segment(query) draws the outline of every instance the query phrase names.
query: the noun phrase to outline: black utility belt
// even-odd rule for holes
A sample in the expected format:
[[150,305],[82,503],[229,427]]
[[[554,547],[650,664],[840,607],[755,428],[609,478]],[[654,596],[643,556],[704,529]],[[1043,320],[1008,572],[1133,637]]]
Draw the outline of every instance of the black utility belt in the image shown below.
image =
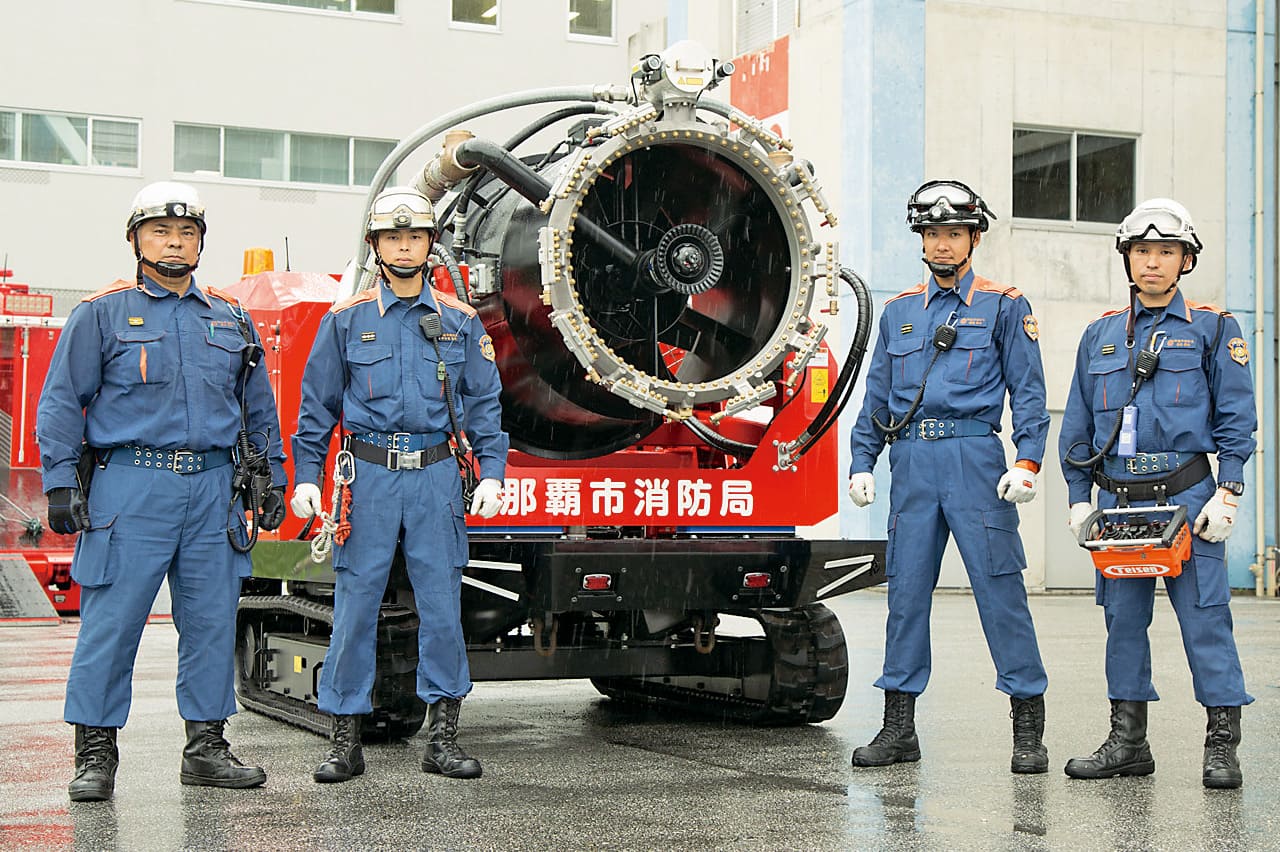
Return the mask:
[[1095,468],[1093,475],[1093,482],[1104,490],[1112,492],[1129,501],[1163,500],[1192,486],[1211,474],[1211,467],[1206,454],[1200,453],[1180,465],[1167,476],[1153,479],[1133,480],[1115,479],[1105,474],[1101,469]]
[[421,469],[451,457],[450,446],[447,440],[438,444],[416,451],[399,451],[377,446],[359,439],[354,435],[350,435],[344,443],[344,447],[357,459],[381,465],[392,471]]

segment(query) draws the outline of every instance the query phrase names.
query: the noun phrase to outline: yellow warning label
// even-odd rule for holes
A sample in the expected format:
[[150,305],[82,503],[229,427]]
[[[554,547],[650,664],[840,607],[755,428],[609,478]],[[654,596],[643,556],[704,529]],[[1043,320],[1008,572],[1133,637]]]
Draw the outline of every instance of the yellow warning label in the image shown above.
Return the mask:
[[294,673],[303,673],[304,660],[301,656],[295,655],[294,658]]
[[818,403],[823,403],[827,401],[829,394],[829,371],[825,369],[810,368],[809,383],[811,398],[811,402]]

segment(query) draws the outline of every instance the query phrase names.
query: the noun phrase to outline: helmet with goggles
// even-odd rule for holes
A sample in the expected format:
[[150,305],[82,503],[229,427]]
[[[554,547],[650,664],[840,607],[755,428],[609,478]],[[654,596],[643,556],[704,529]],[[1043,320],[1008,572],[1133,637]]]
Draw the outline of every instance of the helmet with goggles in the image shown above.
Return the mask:
[[935,180],[923,184],[912,195],[907,204],[907,223],[913,232],[919,232],[929,227],[945,225],[962,225],[971,227],[980,233],[988,230],[990,220],[997,218],[989,209],[984,201],[966,184],[954,180]]
[[186,184],[175,182],[163,181],[149,184],[141,189],[133,198],[126,228],[126,237],[130,236],[141,223],[152,219],[169,218],[184,218],[194,220],[202,236],[206,233],[205,210],[194,188]]
[[1124,218],[1116,230],[1116,248],[1123,256],[1132,243],[1143,241],[1176,241],[1183,245],[1188,253],[1196,256],[1204,247],[1196,232],[1189,213],[1183,205],[1176,201],[1166,198],[1154,198],[1143,202]]
[[430,201],[421,193],[411,187],[398,186],[387,188],[376,196],[369,211],[366,230],[366,237],[380,231],[407,229],[427,229],[434,235],[437,229],[434,210]]

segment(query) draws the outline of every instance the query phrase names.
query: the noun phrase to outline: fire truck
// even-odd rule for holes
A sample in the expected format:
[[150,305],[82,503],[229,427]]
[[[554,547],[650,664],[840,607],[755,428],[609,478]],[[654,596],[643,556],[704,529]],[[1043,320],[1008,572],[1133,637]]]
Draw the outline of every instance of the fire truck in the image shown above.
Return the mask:
[[[530,91],[486,101],[430,121],[392,151],[373,179],[372,200],[410,154],[427,145],[441,147],[414,181],[437,207],[434,285],[474,306],[492,339],[502,379],[503,425],[511,439],[502,510],[491,520],[469,517],[470,557],[462,578],[462,618],[473,680],[586,678],[612,699],[680,706],[765,725],[829,720],[844,701],[849,658],[840,625],[824,600],[884,581],[884,542],[810,539],[796,533],[836,513],[840,490],[836,418],[850,397],[872,325],[869,293],[817,228],[836,224],[813,168],[762,122],[707,94],[732,68],[688,42],[640,60],[628,84]],[[277,534],[260,539],[238,614],[238,695],[250,709],[326,735],[330,720],[316,709],[317,687],[332,624],[334,576],[327,560],[314,561],[301,522],[292,518]],[[361,252],[342,278],[270,271],[249,275],[232,288],[259,326],[286,436],[296,424],[301,373],[319,319],[337,298],[377,283],[360,222],[351,239]],[[417,614],[403,565],[394,565],[380,612],[376,682],[366,733],[402,738],[419,730],[426,711],[415,692]],[[533,106],[549,109],[500,142],[475,137],[460,126],[475,119],[505,118]],[[850,292],[858,312],[848,354],[838,359],[825,338],[830,319]]]

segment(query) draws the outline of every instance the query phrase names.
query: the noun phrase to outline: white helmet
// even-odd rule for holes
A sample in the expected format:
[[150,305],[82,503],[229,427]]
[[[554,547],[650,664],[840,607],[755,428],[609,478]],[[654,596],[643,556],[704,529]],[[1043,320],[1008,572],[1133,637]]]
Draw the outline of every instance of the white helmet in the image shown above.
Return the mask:
[[1167,198],[1153,198],[1140,203],[1119,225],[1116,232],[1116,248],[1123,256],[1131,243],[1142,241],[1175,241],[1181,243],[1191,255],[1196,256],[1204,247],[1197,235],[1190,215],[1186,208],[1178,202]]
[[195,221],[202,235],[206,232],[205,211],[194,188],[186,184],[176,182],[162,181],[149,184],[141,189],[134,197],[126,227],[126,236],[130,236],[139,224],[150,219],[167,218],[187,218]]
[[434,210],[430,201],[421,193],[411,187],[398,186],[387,188],[376,196],[369,211],[366,230],[366,238],[378,231],[416,228],[429,229],[434,236],[437,229]]

